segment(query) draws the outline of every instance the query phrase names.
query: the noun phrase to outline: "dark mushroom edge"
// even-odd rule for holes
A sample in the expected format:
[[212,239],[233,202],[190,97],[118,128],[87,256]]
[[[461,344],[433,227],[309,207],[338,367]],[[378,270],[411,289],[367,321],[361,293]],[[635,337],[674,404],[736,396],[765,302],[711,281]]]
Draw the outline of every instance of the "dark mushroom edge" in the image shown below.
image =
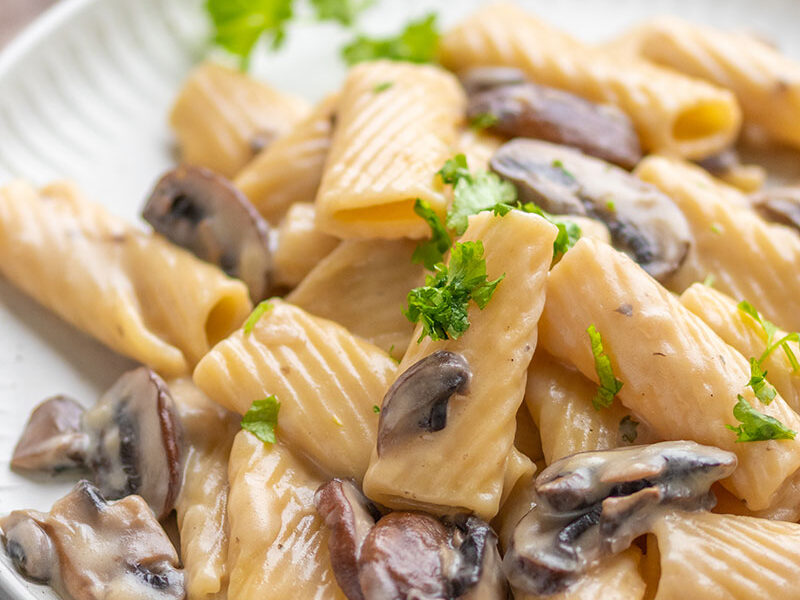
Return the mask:
[[0,520],[6,550],[20,573],[36,582],[49,584],[61,597],[77,600],[100,600],[110,597],[120,600],[177,600],[185,598],[184,574],[180,568],[177,552],[151,510],[139,496],[130,496],[115,502],[108,502],[92,484],[85,480],[78,483],[69,494],[56,502],[48,514],[31,511],[16,511]]
[[78,403],[60,395],[45,401],[34,410],[15,449],[11,464],[16,468],[52,472],[74,467],[86,467],[91,471],[93,481],[105,497],[112,500],[135,494],[141,495],[160,519],[166,517],[173,508],[180,489],[182,477],[182,430],[174,402],[163,380],[148,367],[140,367],[122,375],[93,408],[86,410]]
[[750,195],[751,204],[755,211],[763,218],[768,221],[788,226],[800,232],[800,186],[788,186],[771,188]]
[[456,394],[468,394],[471,377],[471,370],[466,358],[459,354],[440,350],[418,361],[401,374],[389,389],[383,399],[378,428],[377,449],[379,457],[387,448],[400,441],[411,439],[418,435],[442,430],[446,426],[449,399]]
[[254,303],[269,296],[272,262],[269,241],[269,226],[247,198],[227,179],[206,168],[183,165],[167,172],[157,183],[142,212],[142,216],[159,233],[174,243],[194,253],[198,258],[217,265],[228,275],[241,279],[247,286]]
[[555,214],[588,216],[605,222],[609,230],[614,247],[626,253],[656,279],[662,282],[680,267],[687,256],[692,238],[687,220],[674,202],[654,186],[643,181],[620,168],[572,149],[546,142],[527,139],[515,139],[501,146],[495,153],[490,162],[491,169],[502,178],[514,184],[521,202],[533,202],[546,211]]
[[564,590],[604,557],[615,555],[629,547],[633,540],[649,530],[652,520],[665,510],[710,510],[717,501],[709,488],[714,482],[730,475],[737,465],[736,456],[729,452],[687,441],[676,441],[612,450],[580,453],[557,461],[544,470],[535,480],[536,506],[522,518],[515,529],[503,562],[503,569],[514,591],[532,594],[552,594]]
[[488,131],[507,137],[533,138],[574,147],[588,154],[628,169],[633,168],[643,155],[636,131],[630,118],[615,106],[594,103],[574,94],[529,82],[521,71],[506,67],[480,67],[461,74],[462,83],[469,97],[466,117],[471,121],[485,115],[491,115]]
[[353,481],[334,479],[320,487],[315,496],[315,505],[330,531],[329,546],[332,567],[338,583],[349,600],[392,600],[416,598],[435,598],[443,600],[505,600],[508,596],[508,587],[502,572],[496,536],[487,523],[475,517],[460,515],[442,521],[422,512],[393,512],[381,517],[379,511],[363,495]]

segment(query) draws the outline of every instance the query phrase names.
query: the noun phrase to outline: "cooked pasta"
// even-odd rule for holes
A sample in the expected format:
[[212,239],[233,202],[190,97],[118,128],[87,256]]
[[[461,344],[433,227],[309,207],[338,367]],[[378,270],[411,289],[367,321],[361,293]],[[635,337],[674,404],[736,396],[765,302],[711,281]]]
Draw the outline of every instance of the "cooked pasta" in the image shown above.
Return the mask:
[[311,203],[314,199],[319,187],[330,146],[338,99],[334,94],[322,100],[309,116],[295,125],[292,130],[277,139],[236,174],[234,183],[248,198],[259,212],[273,225],[278,224],[294,203]]
[[324,479],[281,445],[267,446],[248,432],[243,431],[236,436],[231,453],[229,471],[230,486],[229,515],[231,531],[229,553],[230,582],[227,597],[239,600],[283,600],[294,597],[312,600],[345,600],[333,576],[327,549],[327,531],[314,508],[313,494]]
[[650,157],[641,162],[635,173],[644,180],[654,184],[671,197],[688,219],[694,241],[682,266],[665,284],[673,291],[682,292],[691,284],[712,275],[716,288],[737,300],[748,299],[769,319],[790,330],[800,329],[800,290],[792,274],[800,257],[800,238],[796,233],[781,226],[767,223],[747,207],[747,199],[734,189],[719,183],[700,169],[687,164],[661,157]]
[[740,110],[732,92],[648,63],[628,58],[622,67],[619,59],[601,49],[588,46],[549,26],[516,6],[509,4],[492,4],[481,9],[444,36],[441,43],[440,61],[448,68],[458,72],[472,67],[500,65],[520,68],[535,82],[573,92],[594,101],[618,105],[632,119],[645,149],[692,158],[704,158],[723,149],[736,139],[741,121]]
[[[663,439],[691,439],[736,453],[739,459],[739,467],[724,484],[754,510],[769,508],[782,487],[792,480],[800,466],[799,440],[770,441],[763,444],[736,444],[736,436],[724,426],[734,422],[733,410],[738,394],[756,403],[752,391],[746,387],[751,375],[748,362],[628,258],[608,246],[587,239],[579,242],[554,268],[548,281],[547,299],[540,326],[540,344],[555,357],[572,362],[587,378],[597,380],[587,328],[593,324],[602,337],[604,347],[623,386],[618,395],[621,402]],[[771,404],[759,406],[760,410],[799,431],[800,418],[778,394]],[[581,302],[582,298],[592,298],[592,303]]]
[[402,313],[408,291],[423,282],[423,268],[410,261],[415,245],[405,240],[378,240],[358,241],[354,240],[344,242],[316,266],[295,290],[287,296],[287,300],[312,314],[335,321],[399,359],[411,341],[413,326]]
[[182,423],[187,451],[181,493],[175,505],[181,541],[181,556],[186,569],[187,600],[220,600],[227,598],[229,529],[227,514],[228,494],[228,459],[234,438],[239,429],[239,420],[231,413],[214,403],[195,387],[190,378],[171,381],[168,387],[176,403]]
[[[451,155],[458,138],[458,125],[463,121],[464,95],[454,77],[442,69],[430,66],[381,61],[360,64],[350,71],[341,94],[336,126],[320,189],[316,198],[318,224],[322,230],[341,237],[418,238],[427,235],[426,225],[413,212],[415,198],[426,200],[439,214],[445,211],[446,198],[434,175]],[[391,86],[381,91],[375,90],[388,82]]]
[[111,215],[101,207],[86,200],[74,186],[65,183],[51,185],[39,191],[18,181],[0,190],[0,272],[18,287],[66,320],[122,354],[149,365],[165,376],[184,374],[217,342],[242,323],[251,308],[247,290],[243,283],[229,278],[215,267],[201,261],[158,236],[145,234]]
[[635,28],[622,42],[643,58],[685,74],[712,82],[733,92],[742,108],[745,120],[757,125],[776,139],[800,147],[800,63],[787,57],[768,43],[747,32],[729,32],[693,23],[674,17],[663,17],[648,21]]
[[292,205],[288,210],[277,232],[277,241],[272,254],[273,282],[278,286],[294,288],[314,269],[316,265],[332,252],[339,243],[339,239],[322,232],[316,227],[315,220],[316,211],[312,203],[299,202]]
[[288,95],[253,80],[236,71],[207,61],[194,69],[185,82],[170,114],[170,124],[178,139],[182,162],[212,169],[225,176],[231,178],[254,157],[262,146],[270,144],[273,139],[289,132],[292,126],[308,113],[306,101]]
[[[374,449],[364,485],[365,493],[378,502],[394,508],[425,508],[433,512],[452,512],[454,507],[473,511],[482,517],[491,518],[498,511],[508,455],[513,445],[515,416],[522,401],[526,368],[536,346],[537,323],[544,299],[543,294],[546,274],[552,258],[553,226],[537,216],[516,211],[501,217],[484,214],[472,217],[464,240],[482,240],[485,247],[486,267],[490,279],[503,275],[517,284],[505,287],[500,283],[490,304],[482,311],[470,310],[471,328],[457,340],[435,342],[428,339],[417,342],[421,332],[418,326],[400,365],[401,372],[438,349],[461,353],[469,363],[472,379],[468,394],[451,401],[447,425],[444,431],[398,443],[379,456]],[[483,342],[492,338],[492,351],[487,353]]]
[[354,336],[341,326],[311,314],[275,298],[270,308],[257,322],[250,333],[240,330],[214,347],[195,369],[194,381],[210,398],[231,410],[244,414],[254,401],[273,394],[281,401],[279,435],[297,454],[314,463],[329,477],[352,477],[360,481],[366,471],[378,424],[378,415],[372,410],[396,373],[397,365],[384,351]]

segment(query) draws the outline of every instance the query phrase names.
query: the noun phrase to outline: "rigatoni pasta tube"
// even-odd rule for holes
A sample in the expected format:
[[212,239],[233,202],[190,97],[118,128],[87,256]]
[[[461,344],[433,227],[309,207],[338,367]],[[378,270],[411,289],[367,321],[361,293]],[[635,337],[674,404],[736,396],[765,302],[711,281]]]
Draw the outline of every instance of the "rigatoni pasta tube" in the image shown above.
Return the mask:
[[676,160],[654,156],[643,159],[635,173],[644,180],[655,185],[672,198],[688,220],[693,240],[688,256],[677,272],[664,283],[668,288],[679,293],[695,282],[702,281],[709,275],[714,276],[714,287],[738,300],[746,299],[755,304],[766,318],[791,331],[800,330],[800,279],[795,275],[800,261],[800,238],[795,231],[779,225],[769,224],[748,207],[747,198],[735,189],[719,182],[698,167]]
[[276,138],[289,132],[294,124],[309,112],[306,102],[278,91],[239,72],[208,61],[195,68],[184,83],[170,113],[170,125],[177,137],[183,162],[209,168],[227,177],[231,178],[257,154],[260,145],[268,144]]
[[492,4],[481,9],[443,36],[440,47],[440,61],[449,69],[460,71],[479,66],[512,66],[523,70],[534,82],[572,92],[593,101],[617,105],[632,118],[644,149],[693,158],[709,156],[725,148],[735,140],[740,127],[741,113],[732,92],[635,58],[620,60],[602,49],[589,46],[549,26],[520,8],[510,4]]
[[[458,125],[463,119],[466,98],[454,76],[438,67],[390,61],[376,61],[361,64],[350,70],[340,97],[336,126],[320,189],[316,199],[318,223],[321,229],[340,237],[421,238],[428,234],[428,225],[413,212],[415,199],[425,199],[437,213],[444,214],[446,199],[436,173],[451,156],[458,137]],[[388,88],[380,89],[385,83],[392,83]]]
[[0,271],[15,285],[73,325],[88,333],[114,350],[152,367],[166,377],[187,373],[212,345],[227,335],[243,321],[251,309],[247,289],[242,282],[229,278],[220,270],[158,236],[144,233],[111,215],[102,207],[86,200],[73,185],[65,183],[51,185],[38,192],[25,182],[15,182],[0,190]]
[[229,558],[230,578],[228,596],[231,600],[286,600],[290,598],[320,600],[346,600],[333,575],[328,547],[328,532],[321,517],[317,514],[313,501],[315,491],[324,481],[323,477],[279,443],[274,445],[265,444],[247,431],[241,431],[235,439],[229,462],[230,496],[228,513],[231,527]]
[[314,268],[297,288],[286,299],[311,313],[334,321],[393,355],[401,357],[410,342],[414,326],[402,313],[409,290],[423,283],[423,268],[411,260],[416,244],[407,240],[346,240]]
[[663,17],[646,22],[632,31],[630,45],[643,58],[685,74],[712,82],[733,92],[741,105],[746,120],[760,127],[777,140],[800,147],[800,63],[784,55],[774,47],[747,32],[728,32],[673,17]]
[[226,598],[228,578],[229,523],[227,518],[228,498],[228,460],[234,437],[240,429],[238,415],[229,412],[213,402],[197,389],[188,377],[169,382],[169,389],[177,407],[184,433],[184,473],[180,493],[175,505],[180,536],[182,561],[184,565],[188,600],[214,600]]
[[[739,393],[760,411],[777,419],[793,430],[800,432],[800,418],[779,395],[767,406],[758,402],[749,387],[750,371],[748,360],[728,345],[629,258],[609,246],[583,238],[554,267],[548,280],[546,304],[540,324],[540,344],[552,355],[575,365],[585,376],[597,382],[594,360],[587,328],[593,324],[601,335],[604,350],[611,362],[615,376],[624,383],[617,396],[624,405],[647,423],[656,435],[665,440],[692,440],[736,453],[739,462],[735,473],[723,483],[753,510],[767,509],[783,485],[788,484],[800,466],[800,439],[743,443],[736,443],[736,435],[724,426],[737,424],[732,412]],[[800,498],[791,498],[796,506]]]
[[320,231],[315,224],[315,207],[311,202],[293,204],[287,212],[277,231],[277,243],[272,253],[273,280],[275,285],[294,288],[327,256],[336,248],[341,240]]
[[472,511],[487,520],[498,512],[508,456],[514,439],[516,413],[522,401],[527,367],[536,345],[538,320],[544,301],[544,285],[551,261],[556,230],[550,223],[535,215],[512,211],[503,217],[483,213],[472,217],[463,240],[482,240],[485,248],[486,269],[490,280],[506,273],[483,311],[472,305],[469,310],[470,328],[457,340],[432,341],[429,337],[418,343],[422,328],[418,326],[399,368],[400,373],[438,349],[460,354],[468,361],[472,376],[466,395],[455,394],[449,401],[446,427],[442,430],[398,441],[380,455],[374,450],[364,484],[365,493],[376,501],[396,509],[421,508],[437,513],[449,513],[458,510]]
[[273,225],[280,223],[290,206],[295,202],[311,203],[315,198],[322,176],[331,141],[335,111],[338,99],[335,95],[322,100],[309,116],[295,125],[293,129],[273,142],[237,173],[234,183],[248,198],[260,213]]
[[397,365],[384,351],[355,336],[339,325],[315,316],[275,298],[249,334],[240,330],[218,344],[198,365],[194,373],[194,382],[213,400],[243,415],[256,400],[275,394],[280,404],[277,436],[297,454],[318,466],[327,477],[352,477],[360,482],[366,470],[377,430],[378,416],[373,409],[385,392],[396,373]]
[[[761,326],[752,318],[737,308],[737,302],[726,295],[708,286],[701,284],[693,284],[680,297],[681,304],[699,317],[725,341],[746,357],[759,359],[767,348],[766,334]],[[766,372],[770,384],[774,385],[783,398],[796,412],[800,411],[800,373],[794,371],[788,357],[781,348],[776,348],[764,360],[760,367]],[[796,342],[785,342],[796,356],[800,356],[800,349]],[[784,337],[788,333],[779,329],[773,334],[776,341]]]

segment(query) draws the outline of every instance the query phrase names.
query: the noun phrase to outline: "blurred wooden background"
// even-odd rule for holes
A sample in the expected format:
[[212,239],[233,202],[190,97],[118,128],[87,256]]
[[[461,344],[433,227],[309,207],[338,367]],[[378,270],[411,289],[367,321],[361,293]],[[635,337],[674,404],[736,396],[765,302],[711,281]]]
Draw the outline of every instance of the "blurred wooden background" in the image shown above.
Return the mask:
[[32,20],[46,9],[55,3],[56,0],[0,0],[0,49],[4,46]]

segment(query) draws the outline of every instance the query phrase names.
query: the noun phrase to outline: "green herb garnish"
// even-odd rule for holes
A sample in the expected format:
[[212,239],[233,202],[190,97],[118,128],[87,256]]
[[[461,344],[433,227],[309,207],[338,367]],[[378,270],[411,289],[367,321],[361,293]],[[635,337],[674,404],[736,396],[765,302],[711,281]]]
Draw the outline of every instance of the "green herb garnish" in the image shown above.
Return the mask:
[[281,405],[273,394],[265,398],[254,401],[251,406],[242,418],[241,423],[242,429],[246,430],[253,434],[263,442],[267,443],[274,444],[276,440],[275,433],[278,420],[278,413]]
[[565,167],[563,162],[559,159],[554,159],[551,164],[551,166],[561,171],[563,174],[572,179],[575,179],[574,175],[569,171]]
[[358,14],[374,3],[374,0],[311,0],[311,4],[315,10],[317,18],[322,21],[330,20],[339,22],[343,25],[348,26],[352,25]]
[[609,407],[613,402],[614,398],[623,386],[623,383],[615,377],[609,357],[605,353],[601,335],[593,324],[587,328],[587,332],[590,338],[592,354],[594,358],[595,368],[600,384],[596,393],[592,400],[593,405],[596,410]]
[[737,395],[738,401],[733,410],[733,415],[740,424],[737,428],[728,424],[726,427],[737,434],[736,442],[747,442],[786,439],[795,439],[796,432],[788,428],[776,419],[758,411],[749,404],[742,395]]
[[777,394],[775,388],[766,381],[767,371],[762,371],[761,366],[758,360],[754,358],[750,358],[751,377],[747,385],[751,387],[759,401],[766,405],[770,404]]
[[619,426],[619,430],[622,440],[630,444],[634,443],[638,436],[637,428],[640,423],[632,418],[630,415],[625,415],[620,421]]
[[482,130],[492,126],[498,122],[498,116],[492,113],[481,113],[471,118],[469,124],[472,129],[477,130]]
[[412,262],[423,264],[428,270],[432,270],[436,264],[442,262],[444,255],[450,247],[452,242],[451,238],[446,228],[441,219],[430,206],[429,203],[421,199],[416,199],[414,209],[415,213],[424,219],[428,224],[432,231],[432,235],[431,239],[420,243],[415,250],[412,256]]
[[348,65],[370,60],[385,59],[418,63],[435,62],[439,38],[436,14],[430,14],[421,19],[409,23],[403,31],[396,36],[384,38],[372,38],[362,35],[358,36],[355,40],[342,49],[342,56]]
[[459,176],[455,182],[453,191],[454,199],[447,215],[446,225],[460,235],[466,231],[468,224],[468,217],[486,210],[491,210],[498,214],[503,215],[510,211],[516,199],[516,191],[513,185],[493,173],[487,172],[479,172],[473,175]]
[[789,346],[789,342],[800,343],[800,333],[796,332],[788,333],[776,341],[774,338],[778,330],[774,324],[763,318],[753,305],[746,301],[742,301],[736,306],[740,311],[746,314],[756,321],[761,327],[764,333],[766,343],[766,347],[762,354],[758,359],[759,367],[763,362],[778,346],[782,349],[790,363],[794,372],[800,371],[800,363],[791,347]]
[[391,88],[395,83],[391,81],[387,81],[378,84],[373,87],[373,92],[377,94],[385,91]]
[[576,244],[582,234],[580,227],[572,220],[549,214],[533,203],[528,202],[518,207],[525,212],[537,214],[557,227],[558,232],[553,244],[553,260],[556,261],[565,253]]
[[246,336],[251,334],[255,326],[262,316],[271,309],[273,305],[270,301],[266,300],[258,304],[244,323],[243,328],[244,335]]
[[378,414],[381,412],[381,408],[377,405],[373,405],[373,412],[377,414]]
[[469,328],[468,311],[469,300],[473,300],[481,310],[487,305],[500,281],[504,278],[505,273],[493,281],[488,281],[484,256],[484,248],[481,241],[457,242],[452,248],[449,265],[440,262],[434,266],[435,273],[426,277],[425,286],[416,288],[410,291],[407,298],[408,306],[403,314],[413,323],[421,322],[423,331],[418,340],[420,342],[427,336],[434,340],[457,339]]

